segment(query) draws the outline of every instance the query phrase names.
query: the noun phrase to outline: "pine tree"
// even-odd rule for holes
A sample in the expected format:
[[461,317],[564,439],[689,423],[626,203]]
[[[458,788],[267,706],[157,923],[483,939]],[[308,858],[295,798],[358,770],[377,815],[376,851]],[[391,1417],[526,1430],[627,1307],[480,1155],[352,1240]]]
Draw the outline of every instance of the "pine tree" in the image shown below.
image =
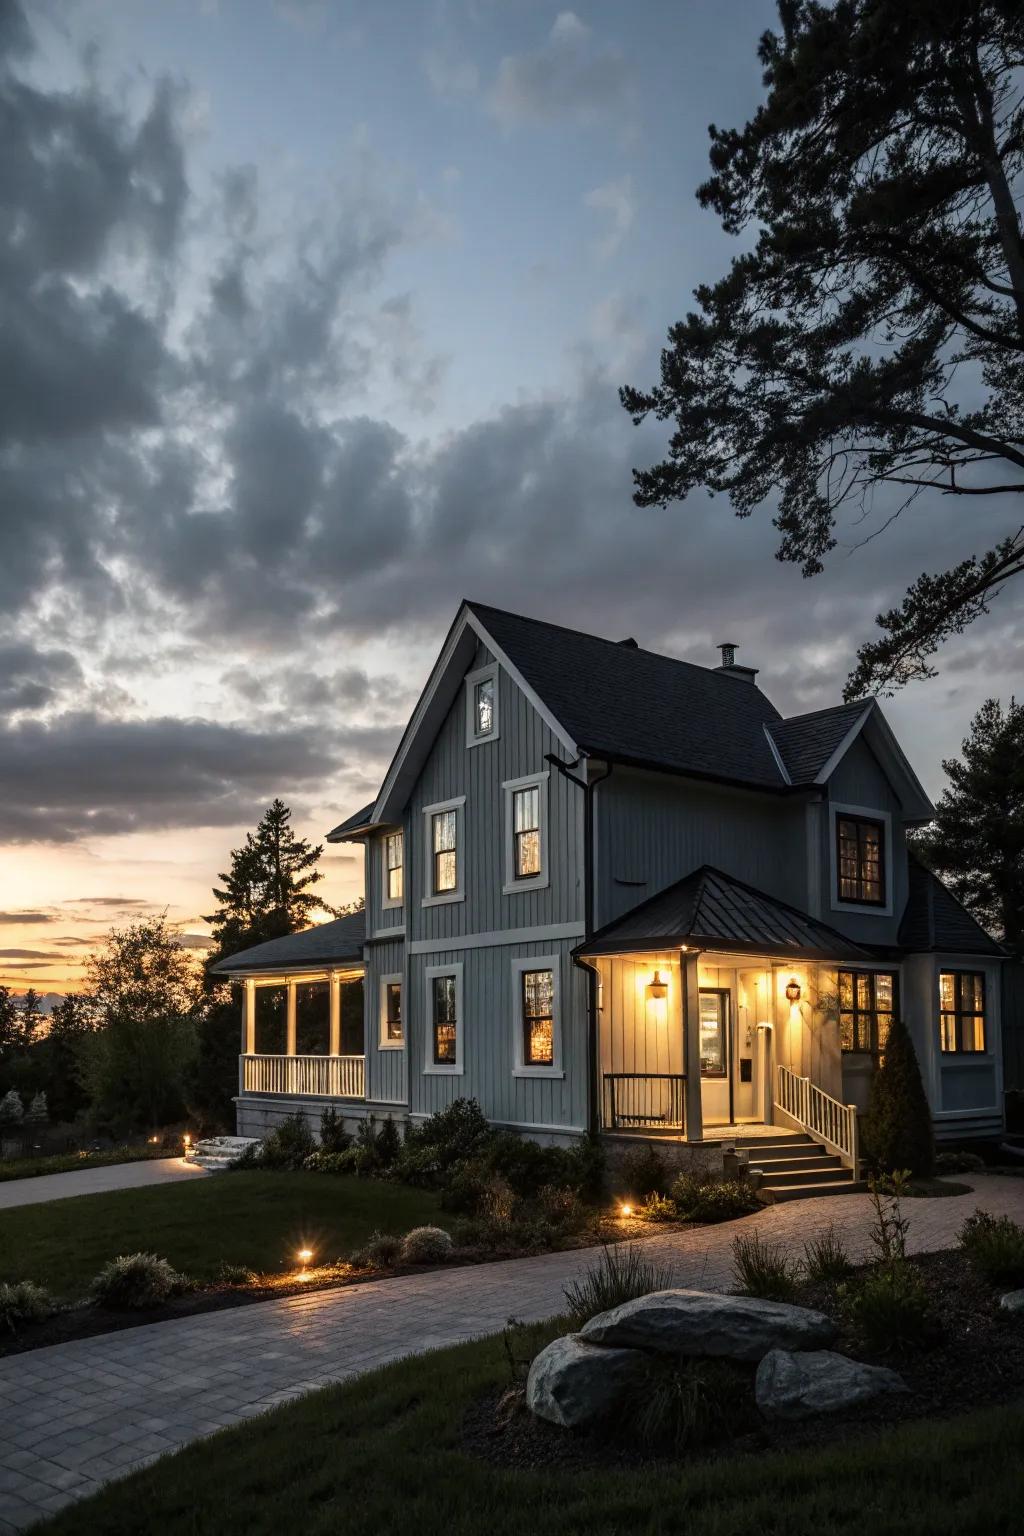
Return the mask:
[[[760,41],[765,100],[742,129],[711,129],[711,176],[697,194],[730,235],[747,235],[747,248],[717,282],[697,289],[695,309],[670,329],[657,385],[620,392],[637,425],[649,415],[674,424],[665,461],[634,473],[638,505],[667,505],[699,489],[726,494],[741,518],[763,503],[777,503],[778,557],[814,576],[840,540],[839,520],[877,507],[890,523],[911,499],[962,498],[963,559],[942,572],[921,574],[897,607],[876,619],[883,636],[862,646],[846,689],[852,698],[933,674],[929,659],[943,640],[962,631],[1024,567],[1024,526],[1011,500],[1024,494],[1024,241],[1019,210],[1024,159],[1024,10],[1018,0],[779,0],[780,29]],[[975,555],[972,507],[989,507],[993,547]]]
[[24,1108],[19,1094],[12,1087],[0,1101],[0,1126],[12,1127],[21,1123],[24,1116]]
[[40,1091],[34,1094],[24,1117],[25,1124],[39,1125],[47,1123],[49,1119],[48,1099],[45,1091]]
[[312,913],[319,909],[331,911],[310,889],[324,877],[315,867],[322,853],[322,845],[312,845],[305,839],[297,838],[291,824],[291,810],[278,798],[267,808],[254,833],[248,833],[242,847],[232,851],[230,869],[218,877],[222,883],[212,891],[219,904],[218,911],[207,916],[218,945],[208,958],[208,965],[241,949],[300,930],[309,924]]
[[931,1116],[912,1039],[906,1025],[897,1016],[890,1027],[883,1056],[872,1078],[867,1109],[862,1124],[864,1151],[867,1161],[876,1171],[889,1173],[907,1169],[913,1174],[924,1177],[931,1173],[934,1165],[934,1139]]
[[9,988],[5,986],[0,986],[0,1066],[5,1065],[21,1044],[21,1021],[19,1008]]
[[60,1124],[72,1122],[89,1101],[81,1081],[82,1042],[90,1036],[97,1024],[95,1004],[88,996],[70,994],[52,1010],[49,1030],[43,1043],[48,1106],[54,1123]]
[[946,759],[942,765],[949,781],[937,804],[935,821],[913,844],[926,863],[946,880],[953,891],[984,927],[998,935],[1018,959],[1024,959],[1024,708],[1012,698],[1006,712],[998,699],[987,699],[972,720],[969,734],[962,744],[962,759]]
[[23,1049],[29,1048],[35,1041],[44,1022],[44,1017],[40,1003],[39,994],[30,986],[26,992],[20,1007],[21,1043]]

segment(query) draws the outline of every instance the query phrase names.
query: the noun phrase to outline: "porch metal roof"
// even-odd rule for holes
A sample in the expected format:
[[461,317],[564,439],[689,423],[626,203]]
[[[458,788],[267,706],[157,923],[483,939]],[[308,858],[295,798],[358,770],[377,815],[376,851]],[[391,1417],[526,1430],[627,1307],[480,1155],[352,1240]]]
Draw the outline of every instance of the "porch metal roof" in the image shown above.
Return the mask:
[[363,909],[327,923],[317,925],[301,932],[265,942],[225,958],[209,968],[211,972],[223,976],[270,971],[294,970],[310,966],[321,966],[362,960],[366,933],[366,915]]
[[871,959],[871,952],[813,917],[706,864],[601,929],[577,948],[577,953],[588,955],[633,952],[685,944],[703,948],[842,961]]

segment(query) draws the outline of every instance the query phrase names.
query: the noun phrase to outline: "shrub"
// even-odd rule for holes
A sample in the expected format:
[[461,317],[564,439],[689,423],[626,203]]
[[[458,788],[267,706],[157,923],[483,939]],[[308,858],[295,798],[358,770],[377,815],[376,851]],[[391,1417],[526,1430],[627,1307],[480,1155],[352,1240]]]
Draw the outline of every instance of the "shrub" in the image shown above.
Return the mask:
[[413,1229],[405,1235],[401,1248],[401,1259],[403,1263],[420,1264],[441,1263],[450,1258],[453,1250],[453,1242],[449,1233],[440,1228],[432,1226],[423,1226]]
[[12,1087],[0,1100],[0,1126],[5,1125],[12,1126],[16,1124],[20,1124],[24,1116],[24,1107],[20,1095]]
[[40,1322],[52,1315],[56,1307],[49,1293],[42,1287],[29,1280],[13,1283],[0,1283],[0,1325],[5,1325],[12,1332],[17,1332],[19,1326]]
[[750,1397],[749,1375],[730,1363],[711,1360],[681,1360],[651,1355],[636,1388],[629,1395],[625,1413],[616,1417],[617,1430],[626,1422],[630,1438],[645,1451],[676,1455],[720,1439],[728,1427],[735,1427],[737,1407]]
[[378,1162],[381,1168],[388,1170],[393,1166],[401,1153],[402,1142],[397,1123],[394,1119],[389,1117],[385,1119],[376,1138],[376,1151]]
[[599,1262],[563,1291],[573,1325],[578,1328],[594,1317],[623,1303],[673,1286],[673,1272],[670,1267],[656,1265],[646,1259],[637,1247],[631,1245],[624,1248],[606,1247]]
[[845,1287],[842,1299],[844,1314],[851,1328],[868,1347],[884,1351],[920,1346],[931,1341],[935,1333],[935,1324],[930,1310],[926,1288],[919,1273],[905,1260],[897,1260],[891,1263],[875,1265],[858,1283]]
[[335,1154],[345,1152],[352,1144],[352,1135],[344,1129],[344,1120],[333,1105],[329,1105],[322,1112],[320,1124],[320,1150],[327,1154]]
[[652,1192],[646,1199],[641,1206],[638,1214],[642,1219],[656,1221],[674,1221],[678,1219],[678,1213],[674,1200]]
[[303,1113],[297,1112],[283,1120],[281,1125],[265,1137],[262,1143],[262,1151],[257,1155],[253,1148],[254,1157],[260,1167],[275,1170],[293,1170],[303,1167],[307,1159],[317,1150],[313,1135]]
[[956,1236],[972,1267],[992,1285],[1024,1286],[1024,1228],[1005,1216],[994,1217],[979,1209],[966,1219]]
[[651,1194],[666,1194],[669,1181],[668,1173],[663,1159],[649,1143],[630,1151],[623,1158],[620,1180],[626,1193],[641,1201]]
[[318,1151],[311,1154],[302,1165],[309,1170],[335,1175],[350,1175],[359,1172],[360,1148],[350,1147],[343,1151],[332,1152]]
[[934,1161],[934,1140],[931,1116],[912,1039],[904,1022],[897,1016],[892,1021],[883,1057],[872,1077],[866,1114],[863,1119],[863,1140],[866,1157],[875,1169],[908,1169],[912,1174],[923,1177],[931,1174]]
[[701,1178],[693,1174],[682,1173],[673,1180],[669,1192],[681,1220],[714,1223],[733,1219],[760,1209],[760,1202],[754,1189],[747,1181],[739,1179],[716,1179]]
[[143,1309],[158,1306],[185,1288],[186,1280],[166,1260],[148,1252],[117,1256],[107,1263],[91,1283],[91,1294],[96,1304],[111,1309]]
[[875,1217],[869,1232],[870,1239],[877,1252],[880,1263],[889,1264],[905,1260],[909,1219],[903,1216],[901,1201],[907,1190],[910,1176],[906,1169],[869,1179],[869,1189]]
[[258,1279],[257,1273],[246,1266],[222,1260],[218,1267],[216,1276],[219,1283],[234,1286],[248,1286]]
[[371,1236],[360,1255],[361,1263],[376,1269],[392,1267],[400,1261],[403,1255],[403,1240],[401,1236],[377,1231]]
[[732,1245],[735,1279],[742,1293],[759,1298],[784,1302],[792,1300],[796,1287],[796,1277],[793,1263],[782,1244],[765,1242],[757,1231],[736,1237]]
[[967,1151],[944,1151],[936,1154],[934,1161],[934,1172],[938,1175],[978,1172],[985,1169],[984,1159],[977,1154]]
[[566,1151],[565,1184],[574,1189],[580,1199],[588,1203],[597,1203],[603,1197],[606,1175],[606,1154],[600,1136],[590,1133],[576,1142]]
[[843,1280],[849,1275],[853,1267],[843,1239],[835,1227],[833,1222],[804,1244],[803,1268],[809,1280],[815,1283],[831,1283]]

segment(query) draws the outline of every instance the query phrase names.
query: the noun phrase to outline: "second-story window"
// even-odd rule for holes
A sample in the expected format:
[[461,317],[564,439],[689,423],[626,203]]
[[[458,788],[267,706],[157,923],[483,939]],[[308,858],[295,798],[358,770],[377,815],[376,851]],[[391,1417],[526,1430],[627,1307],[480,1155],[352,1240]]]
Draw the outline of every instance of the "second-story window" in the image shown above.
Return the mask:
[[386,876],[385,897],[388,903],[397,905],[402,902],[404,894],[404,839],[402,831],[387,834],[385,841],[385,862]]
[[879,820],[842,813],[836,816],[837,893],[840,901],[863,904],[884,906],[886,898],[885,859],[885,824]]
[[514,875],[516,879],[534,878],[541,870],[540,827],[540,790],[537,784],[513,791],[513,857]]
[[435,895],[456,891],[457,886],[457,819],[455,809],[434,813],[431,820],[433,861],[432,890]]

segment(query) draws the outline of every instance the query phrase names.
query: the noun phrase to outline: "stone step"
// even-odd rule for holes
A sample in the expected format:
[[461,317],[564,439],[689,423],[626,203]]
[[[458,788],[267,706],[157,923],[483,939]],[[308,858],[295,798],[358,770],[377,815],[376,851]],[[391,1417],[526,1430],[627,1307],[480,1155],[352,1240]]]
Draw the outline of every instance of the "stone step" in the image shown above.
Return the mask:
[[751,1167],[760,1167],[765,1177],[792,1174],[796,1176],[804,1177],[815,1170],[825,1170],[843,1167],[837,1155],[823,1153],[816,1157],[798,1159],[782,1158],[757,1164],[751,1163]]
[[250,1145],[257,1144],[259,1139],[234,1136],[220,1136],[201,1139],[195,1144],[186,1155],[186,1159],[199,1167],[212,1171],[222,1171],[231,1167],[238,1158]]
[[749,1149],[748,1163],[751,1167],[758,1166],[766,1167],[771,1164],[787,1161],[797,1162],[811,1160],[821,1156],[830,1156],[819,1143],[810,1142],[793,1146],[777,1146],[763,1151],[759,1150]]
[[862,1181],[855,1181],[849,1177],[843,1181],[830,1183],[786,1185],[772,1187],[769,1191],[773,1202],[865,1192],[867,1185]]
[[823,1164],[804,1169],[782,1171],[774,1174],[764,1173],[763,1187],[773,1188],[782,1186],[791,1187],[808,1184],[848,1181],[852,1179],[852,1171],[838,1164]]

